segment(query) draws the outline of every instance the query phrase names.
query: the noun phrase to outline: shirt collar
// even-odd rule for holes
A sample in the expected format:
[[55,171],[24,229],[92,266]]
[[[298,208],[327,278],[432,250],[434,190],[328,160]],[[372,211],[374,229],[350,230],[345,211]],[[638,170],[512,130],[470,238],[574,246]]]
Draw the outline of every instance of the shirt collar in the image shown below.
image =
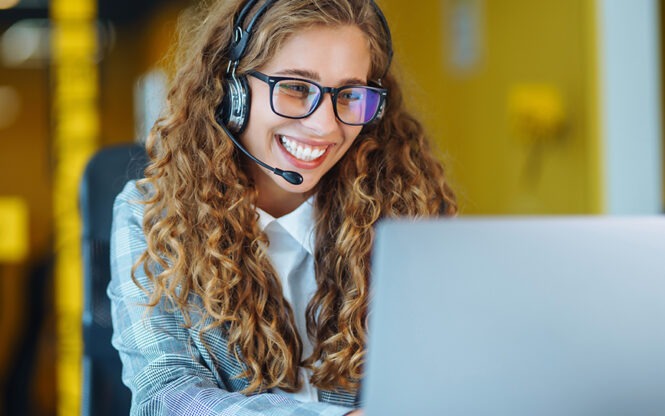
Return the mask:
[[292,212],[279,218],[275,218],[263,210],[257,207],[257,211],[259,214],[259,225],[261,229],[265,231],[268,226],[275,221],[278,224],[296,240],[310,255],[314,255],[314,247],[315,243],[314,236],[314,226],[315,222],[314,215],[314,196],[311,196]]

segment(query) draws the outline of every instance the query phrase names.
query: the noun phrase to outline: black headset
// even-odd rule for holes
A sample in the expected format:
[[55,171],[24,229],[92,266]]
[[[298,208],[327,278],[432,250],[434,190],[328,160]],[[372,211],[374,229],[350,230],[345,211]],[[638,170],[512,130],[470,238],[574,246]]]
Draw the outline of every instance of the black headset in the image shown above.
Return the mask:
[[[224,96],[218,108],[217,115],[218,121],[232,133],[239,134],[245,129],[248,121],[250,109],[250,92],[246,76],[236,74],[236,69],[246,50],[251,35],[257,22],[266,11],[274,4],[277,0],[267,0],[254,15],[245,30],[242,27],[247,15],[258,0],[249,0],[234,20],[234,30],[233,39],[230,45],[230,58],[227,68],[224,84]],[[393,54],[391,35],[386,19],[375,1],[369,0],[381,22],[387,38],[388,52],[388,62],[384,72],[377,82],[381,87],[381,80],[387,73],[391,63]],[[384,111],[385,99],[378,112],[377,119],[381,117]]]

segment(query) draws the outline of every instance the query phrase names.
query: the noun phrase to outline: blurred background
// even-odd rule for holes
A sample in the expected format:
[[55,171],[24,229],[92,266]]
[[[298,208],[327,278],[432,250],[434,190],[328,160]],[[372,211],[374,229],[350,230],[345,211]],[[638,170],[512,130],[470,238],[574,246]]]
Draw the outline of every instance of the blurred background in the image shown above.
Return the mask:
[[[620,215],[661,214],[663,205],[662,86],[661,52],[663,45],[661,0],[419,0],[379,0],[392,29],[396,57],[394,65],[402,80],[409,105],[425,124],[439,152],[460,199],[461,215],[544,215],[597,214]],[[98,148],[143,140],[161,107],[169,75],[167,54],[174,41],[178,15],[197,4],[197,0],[0,0],[0,415],[80,414],[82,290],[78,183],[87,160]]]

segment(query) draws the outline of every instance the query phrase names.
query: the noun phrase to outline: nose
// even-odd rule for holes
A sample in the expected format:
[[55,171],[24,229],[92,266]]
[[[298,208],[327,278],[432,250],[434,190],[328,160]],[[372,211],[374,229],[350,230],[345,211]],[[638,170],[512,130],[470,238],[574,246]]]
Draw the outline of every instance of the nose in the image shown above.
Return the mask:
[[323,136],[332,132],[339,128],[339,123],[335,115],[333,106],[332,97],[329,93],[324,93],[321,98],[321,102],[314,112],[307,117],[301,120],[302,124],[312,130],[317,134]]

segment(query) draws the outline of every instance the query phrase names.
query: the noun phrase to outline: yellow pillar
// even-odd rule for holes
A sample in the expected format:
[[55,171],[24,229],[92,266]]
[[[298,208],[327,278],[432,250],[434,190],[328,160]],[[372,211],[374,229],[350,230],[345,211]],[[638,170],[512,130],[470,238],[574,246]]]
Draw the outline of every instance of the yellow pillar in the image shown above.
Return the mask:
[[80,415],[82,342],[81,318],[83,305],[82,268],[80,242],[81,230],[77,205],[79,180],[86,162],[95,150],[99,133],[98,98],[98,86],[96,24],[97,5],[95,0],[52,0],[50,10],[53,26],[52,49],[53,131],[55,255],[55,287],[57,318],[57,381],[58,415]]
[[0,196],[0,264],[4,263],[19,262],[25,260],[28,254],[29,248],[29,215],[28,204],[24,199],[14,196]]

